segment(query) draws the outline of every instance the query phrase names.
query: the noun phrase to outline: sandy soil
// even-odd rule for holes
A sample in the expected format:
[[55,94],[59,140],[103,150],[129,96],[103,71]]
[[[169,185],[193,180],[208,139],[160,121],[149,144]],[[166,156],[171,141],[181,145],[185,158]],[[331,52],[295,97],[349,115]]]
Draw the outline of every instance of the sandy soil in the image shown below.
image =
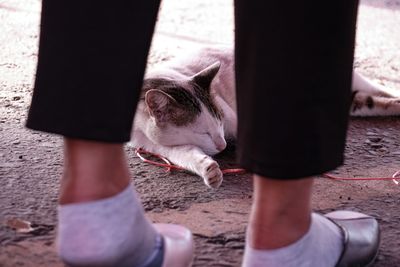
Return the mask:
[[[2,0],[0,7],[0,120],[0,266],[63,266],[58,260],[54,250],[58,185],[62,165],[60,137],[29,131],[23,127],[30,99],[37,55],[38,30],[40,11],[40,0]],[[162,169],[144,164],[136,157],[131,148],[126,147],[133,176],[133,182],[140,194],[148,216],[155,222],[171,222],[185,224],[193,230],[196,244],[195,266],[240,266],[244,243],[244,233],[251,200],[251,180],[249,175],[228,175],[220,189],[215,191],[206,188],[200,178],[184,172],[167,173]],[[151,65],[175,56],[185,49],[195,46],[213,43],[233,44],[232,1],[214,0],[193,1],[165,0],[162,8],[149,60]],[[391,181],[334,181],[321,178],[317,180],[312,202],[317,211],[326,212],[336,209],[346,209],[366,212],[375,216],[380,221],[382,232],[382,244],[376,266],[400,266],[400,210],[399,187]],[[360,7],[356,55],[356,68],[369,77],[396,90],[400,90],[400,0],[363,0]],[[400,120],[396,118],[375,118],[371,119],[352,119],[349,128],[345,165],[334,172],[339,175],[349,177],[387,177],[400,169]],[[34,231],[27,233],[18,233],[7,225],[10,219],[26,220],[33,224]],[[217,157],[223,166],[235,166],[234,151],[230,150]]]

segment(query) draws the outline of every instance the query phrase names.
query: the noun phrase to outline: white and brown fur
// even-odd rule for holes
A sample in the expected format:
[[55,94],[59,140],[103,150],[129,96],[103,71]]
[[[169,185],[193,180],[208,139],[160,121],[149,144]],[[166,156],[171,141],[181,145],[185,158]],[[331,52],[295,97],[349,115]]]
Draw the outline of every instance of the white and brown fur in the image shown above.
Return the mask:
[[[186,56],[168,62],[163,66],[151,71],[146,74],[141,97],[137,110],[132,135],[132,145],[163,156],[167,158],[172,162],[202,177],[206,185],[213,188],[218,188],[224,178],[217,162],[211,157],[225,149],[227,139],[235,139],[237,122],[235,96],[233,50],[228,48],[204,48]],[[366,79],[355,71],[353,77],[353,102],[350,113],[354,116],[375,116],[400,115],[400,99],[391,93],[385,88]]]

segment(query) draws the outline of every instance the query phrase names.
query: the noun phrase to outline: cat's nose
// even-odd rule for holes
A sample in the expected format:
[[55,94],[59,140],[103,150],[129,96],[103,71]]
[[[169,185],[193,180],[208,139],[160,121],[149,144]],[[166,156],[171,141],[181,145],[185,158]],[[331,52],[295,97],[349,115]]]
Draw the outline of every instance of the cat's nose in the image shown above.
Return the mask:
[[217,150],[220,151],[224,150],[226,148],[227,144],[225,140],[223,139],[219,140],[219,141],[215,143],[216,147]]

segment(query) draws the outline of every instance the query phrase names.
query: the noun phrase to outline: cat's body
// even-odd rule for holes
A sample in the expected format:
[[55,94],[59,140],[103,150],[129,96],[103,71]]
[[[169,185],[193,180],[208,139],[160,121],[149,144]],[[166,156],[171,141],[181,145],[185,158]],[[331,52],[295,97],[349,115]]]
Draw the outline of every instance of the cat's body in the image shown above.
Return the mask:
[[[211,156],[221,152],[226,146],[226,139],[235,139],[237,122],[235,95],[234,65],[233,50],[229,48],[204,48],[186,56],[169,62],[160,68],[147,73],[145,79],[142,91],[142,96],[137,109],[132,136],[132,143],[134,147],[143,149],[164,156],[174,163],[201,176],[209,187],[217,188],[222,183],[222,173],[216,161]],[[373,84],[354,71],[353,80],[353,104],[351,110],[351,116],[362,116],[400,115],[400,100],[382,86]]]

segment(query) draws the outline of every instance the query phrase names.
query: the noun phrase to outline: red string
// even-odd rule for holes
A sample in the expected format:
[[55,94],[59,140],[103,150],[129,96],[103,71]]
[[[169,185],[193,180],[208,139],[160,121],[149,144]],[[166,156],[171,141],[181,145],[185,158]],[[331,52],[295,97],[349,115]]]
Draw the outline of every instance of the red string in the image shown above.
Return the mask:
[[[146,151],[140,148],[135,150],[136,155],[144,162],[157,166],[166,168],[167,173],[173,169],[176,170],[185,170],[185,169],[179,166],[173,164],[167,159],[157,154]],[[246,172],[244,169],[237,168],[234,168],[230,169],[225,169],[221,170],[223,174],[242,174]],[[147,154],[151,156],[156,157],[165,162],[166,163],[162,163],[150,160],[144,157],[142,154]]]
[[[168,173],[172,170],[186,170],[179,166],[173,164],[166,158],[154,153],[149,152],[140,148],[135,150],[136,155],[144,162],[157,166],[165,168]],[[323,177],[334,180],[364,181],[368,181],[391,180],[397,185],[400,183],[396,180],[400,180],[400,170],[391,175],[393,177],[352,177],[354,178],[348,177],[339,177],[326,173],[321,176]],[[230,169],[223,169],[222,172],[224,174],[243,174],[246,172],[244,169],[236,168]],[[158,158],[166,163],[162,163],[150,160],[144,157],[142,154],[147,154],[154,157]]]
[[396,180],[400,179],[400,177],[398,177],[400,174],[400,170],[391,175],[393,176],[391,177],[356,177],[352,178],[348,177],[339,177],[328,174],[323,174],[322,177],[335,180],[344,180],[361,181],[365,181],[370,180],[368,181],[374,180],[372,181],[387,180],[391,180],[397,185],[400,183]]

